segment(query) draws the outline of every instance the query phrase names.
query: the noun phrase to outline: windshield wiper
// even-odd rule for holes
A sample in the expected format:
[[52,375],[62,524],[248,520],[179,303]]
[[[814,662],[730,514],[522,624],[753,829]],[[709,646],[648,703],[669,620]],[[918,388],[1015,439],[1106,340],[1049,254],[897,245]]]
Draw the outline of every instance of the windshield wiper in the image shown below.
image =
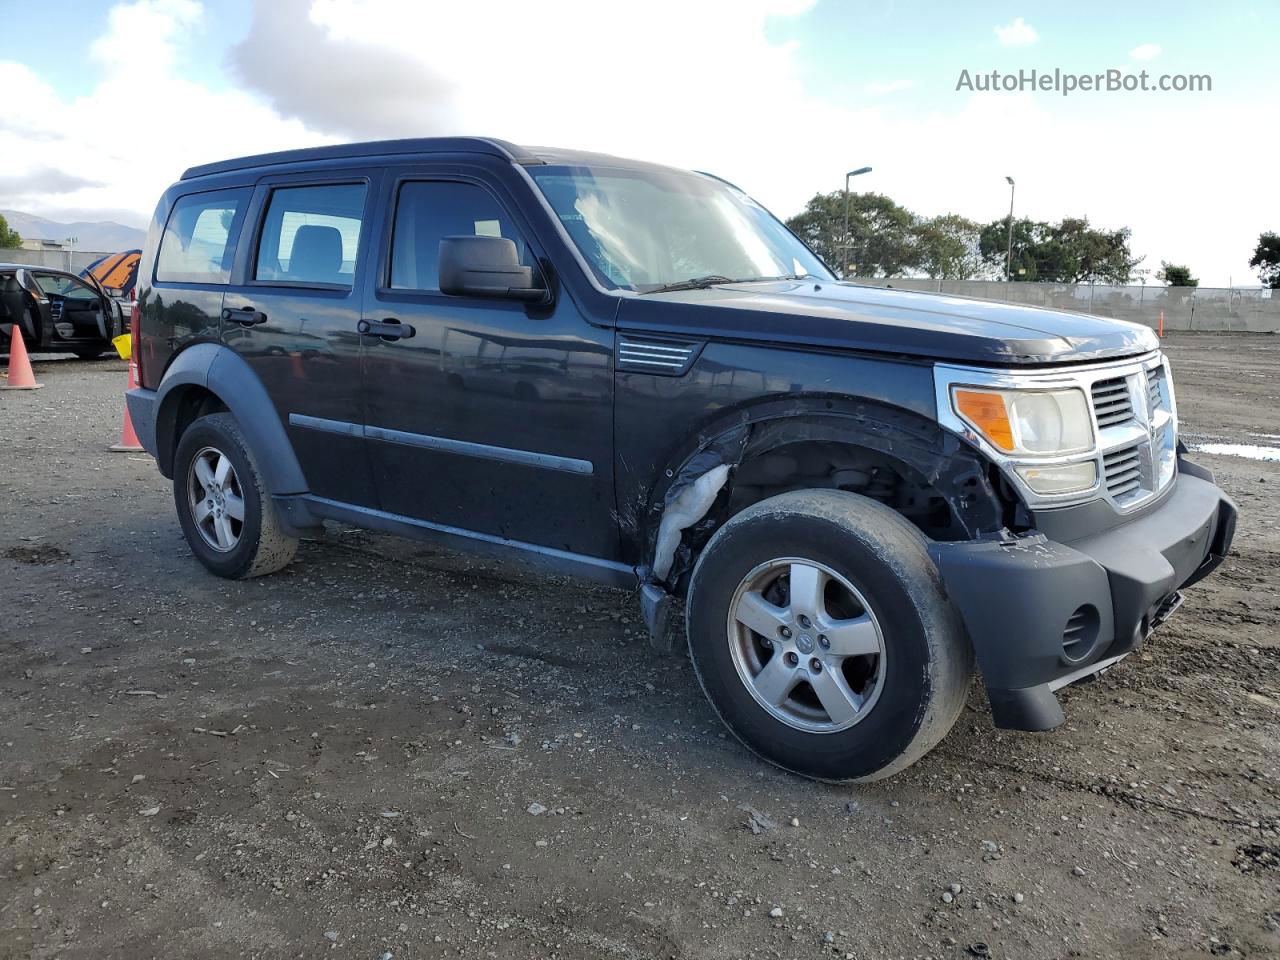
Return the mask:
[[712,274],[688,279],[663,285],[651,290],[645,291],[645,294],[689,290],[705,289],[717,284],[736,282],[731,278],[721,275]]
[[722,275],[707,275],[667,284],[645,292],[646,294],[687,290],[705,289],[715,285],[726,284],[805,280],[809,279],[822,280],[822,278],[810,273],[775,276],[762,276],[742,278],[729,278]]

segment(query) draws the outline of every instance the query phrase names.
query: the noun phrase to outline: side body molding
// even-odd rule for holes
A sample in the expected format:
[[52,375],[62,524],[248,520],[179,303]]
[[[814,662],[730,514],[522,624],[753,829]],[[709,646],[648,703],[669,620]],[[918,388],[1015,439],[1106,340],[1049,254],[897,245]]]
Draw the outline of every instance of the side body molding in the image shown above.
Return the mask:
[[236,418],[253,452],[271,493],[275,495],[307,493],[307,484],[280,417],[263,385],[245,361],[228,347],[213,343],[201,343],[187,349],[174,358],[156,390],[156,458],[162,473],[171,477],[176,438],[174,428],[182,405],[183,395],[194,388],[202,388],[216,395]]

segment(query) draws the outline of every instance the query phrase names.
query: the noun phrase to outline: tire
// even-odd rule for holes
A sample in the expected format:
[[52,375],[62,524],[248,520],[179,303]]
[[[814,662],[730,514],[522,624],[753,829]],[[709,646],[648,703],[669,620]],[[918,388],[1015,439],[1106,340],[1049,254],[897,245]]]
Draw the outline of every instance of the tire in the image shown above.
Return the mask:
[[[216,413],[196,419],[185,431],[179,441],[174,459],[173,486],[175,505],[185,537],[197,559],[214,574],[231,579],[245,579],[272,573],[286,567],[296,555],[298,541],[284,532],[261,475],[234,416],[229,413]],[[229,465],[220,497],[199,479],[217,473],[223,457]],[[198,489],[204,491],[200,497],[193,495]]]
[[105,352],[105,348],[78,348],[71,351],[79,360],[86,361],[90,361],[98,359]]
[[[745,746],[769,762],[803,776],[832,782],[871,781],[893,775],[923,756],[949,732],[965,703],[973,672],[973,652],[957,612],[946,597],[923,535],[900,515],[876,501],[837,489],[788,492],[752,505],[724,523],[704,549],[691,577],[687,614],[690,655],[703,690],[723,722]],[[872,651],[842,658],[839,651]]]

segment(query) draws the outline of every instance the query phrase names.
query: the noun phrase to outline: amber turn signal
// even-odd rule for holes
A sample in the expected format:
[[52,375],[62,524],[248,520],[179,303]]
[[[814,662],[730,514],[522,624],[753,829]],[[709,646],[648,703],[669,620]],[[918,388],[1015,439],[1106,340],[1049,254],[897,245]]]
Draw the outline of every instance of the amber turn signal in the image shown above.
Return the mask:
[[957,389],[954,394],[956,411],[994,445],[1003,451],[1012,452],[1014,448],[1012,429],[1004,396],[999,393]]

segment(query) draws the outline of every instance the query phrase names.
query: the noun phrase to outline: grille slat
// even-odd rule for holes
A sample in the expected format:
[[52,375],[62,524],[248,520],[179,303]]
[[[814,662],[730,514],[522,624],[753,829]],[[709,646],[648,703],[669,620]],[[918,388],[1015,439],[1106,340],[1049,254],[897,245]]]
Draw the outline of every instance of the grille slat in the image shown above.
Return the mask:
[[1112,499],[1118,499],[1142,488],[1142,465],[1140,445],[1135,445],[1105,454],[1103,458],[1103,471],[1106,488]]
[[1131,420],[1134,415],[1127,377],[1114,377],[1095,381],[1092,386],[1091,393],[1096,416],[1100,428],[1110,427]]

